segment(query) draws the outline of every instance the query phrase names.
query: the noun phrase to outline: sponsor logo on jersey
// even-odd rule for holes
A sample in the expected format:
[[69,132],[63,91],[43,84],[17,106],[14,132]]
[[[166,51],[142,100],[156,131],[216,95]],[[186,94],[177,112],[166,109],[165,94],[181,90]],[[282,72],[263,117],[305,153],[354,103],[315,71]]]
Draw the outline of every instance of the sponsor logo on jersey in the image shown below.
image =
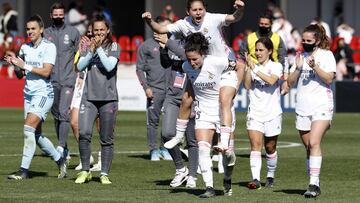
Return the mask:
[[63,40],[64,44],[69,44],[70,42],[69,36],[70,35],[66,34],[64,36],[64,42]]

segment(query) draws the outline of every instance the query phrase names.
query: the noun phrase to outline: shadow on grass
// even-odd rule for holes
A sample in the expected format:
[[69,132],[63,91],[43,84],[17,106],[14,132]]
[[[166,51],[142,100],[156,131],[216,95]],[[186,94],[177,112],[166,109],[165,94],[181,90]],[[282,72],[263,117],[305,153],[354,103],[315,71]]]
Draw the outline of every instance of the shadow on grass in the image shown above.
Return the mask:
[[169,186],[171,181],[173,180],[169,179],[166,179],[168,180],[158,180],[154,181],[155,184],[161,186]]
[[[248,188],[248,184],[250,181],[251,180],[247,181],[244,181],[240,182],[232,183],[232,185],[240,185],[238,186],[243,187]],[[261,187],[265,187],[265,183],[261,183]]]
[[[29,178],[41,177],[48,176],[48,173],[46,172],[31,171],[28,172]],[[18,171],[15,171],[9,174],[5,174],[7,175],[11,175],[16,173]]]
[[[170,193],[186,193],[191,194],[195,196],[198,196],[204,193],[205,191],[205,189],[200,189],[184,188],[173,188],[175,189],[170,189]],[[223,195],[223,191],[221,190],[215,190],[216,196],[221,196]]]
[[141,159],[150,160],[150,156],[147,154],[139,154],[137,155],[130,155],[127,157],[132,158],[136,158]]
[[283,189],[279,190],[275,190],[272,192],[281,192],[287,194],[295,194],[302,195],[304,194],[306,190],[300,189]]

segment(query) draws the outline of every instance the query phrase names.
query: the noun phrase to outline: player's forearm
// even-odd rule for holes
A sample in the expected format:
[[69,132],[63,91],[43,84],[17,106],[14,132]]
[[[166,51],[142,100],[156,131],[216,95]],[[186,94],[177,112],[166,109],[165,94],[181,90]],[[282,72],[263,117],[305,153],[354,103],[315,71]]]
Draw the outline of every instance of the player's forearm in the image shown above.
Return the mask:
[[106,56],[106,55],[102,47],[98,47],[96,51],[100,59],[100,60],[107,72],[109,72],[111,71],[116,67],[117,63],[118,60],[115,57],[111,56]]
[[79,62],[78,60],[77,67],[78,71],[82,71],[88,66],[93,55],[93,53],[91,52],[89,52],[85,55],[87,56],[84,56],[80,57]]
[[246,72],[245,70],[245,76],[243,82],[244,80],[244,86],[246,90],[249,90],[251,87],[251,71],[249,68]]
[[167,29],[166,27],[159,24],[152,19],[147,19],[149,20],[145,20],[145,21],[153,31],[160,34],[164,34],[167,33]]

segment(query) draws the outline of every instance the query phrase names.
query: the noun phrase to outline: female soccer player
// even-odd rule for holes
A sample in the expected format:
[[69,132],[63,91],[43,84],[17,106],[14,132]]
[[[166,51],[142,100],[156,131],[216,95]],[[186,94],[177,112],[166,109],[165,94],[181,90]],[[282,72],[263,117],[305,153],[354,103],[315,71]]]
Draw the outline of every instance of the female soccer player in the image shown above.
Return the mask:
[[[200,33],[193,33],[186,38],[185,49],[187,60],[183,65],[183,69],[187,74],[189,79],[185,94],[188,94],[190,99],[196,101],[195,134],[199,149],[199,164],[206,187],[206,192],[199,197],[204,198],[208,198],[214,196],[215,192],[213,188],[213,182],[212,161],[210,155],[212,141],[214,134],[220,130],[220,107],[219,102],[221,82],[220,79],[222,74],[226,74],[227,70],[232,70],[236,65],[236,61],[231,61],[226,57],[221,57],[208,55],[209,45],[205,36]],[[223,160],[224,160],[225,171],[224,176],[224,195],[232,195],[231,184],[231,177],[233,165],[229,166],[229,160],[226,156]],[[179,113],[178,119],[188,119],[190,115],[190,111],[187,111],[185,115],[184,112]],[[237,85],[237,80],[232,85],[235,89]],[[234,116],[234,108],[232,108],[232,116]],[[234,123],[232,126],[232,131],[234,128]]]
[[[187,37],[190,33],[201,32],[209,41],[209,55],[225,56],[232,60],[235,60],[235,55],[231,49],[227,45],[223,36],[223,27],[240,20],[243,15],[244,3],[240,0],[235,0],[234,6],[237,10],[232,14],[214,14],[206,11],[204,0],[187,0],[187,13],[188,15],[185,19],[179,20],[172,24],[166,26],[162,26],[152,20],[151,14],[149,11],[142,14],[143,19],[145,19],[147,24],[157,33],[165,33],[169,32],[173,34],[180,34]],[[220,143],[216,146],[214,148],[219,151],[226,151],[229,147],[233,149],[233,138],[230,140],[231,126],[235,120],[232,116],[231,111],[232,101],[236,94],[236,89],[225,84],[221,87],[220,94],[221,116],[221,134]],[[242,69],[238,67],[238,76],[235,71],[229,71],[226,75],[222,75],[222,80],[226,83],[231,83],[235,80],[237,80],[239,85],[242,78]],[[183,139],[183,134],[177,132],[177,135],[170,141],[163,146],[171,148],[178,144]],[[191,109],[191,102],[187,102],[183,101],[183,108]],[[183,97],[184,101],[187,97]]]
[[246,59],[247,65],[245,72],[244,83],[245,88],[249,90],[248,94],[250,102],[248,109],[247,120],[247,126],[248,134],[251,146],[250,163],[253,181],[248,184],[248,189],[257,189],[261,187],[260,181],[261,161],[261,152],[263,143],[264,142],[266,154],[267,172],[267,176],[266,187],[273,187],[274,177],[277,164],[277,154],[276,147],[278,135],[281,133],[282,111],[280,101],[280,87],[278,81],[282,74],[282,64],[273,61],[271,55],[273,51],[273,44],[270,38],[262,37],[257,40],[255,44],[255,55],[259,64],[254,64],[249,53]]
[[[83,92],[84,88],[84,82],[86,78],[86,69],[85,71],[79,72],[77,74],[74,91],[73,97],[71,103],[70,110],[70,121],[74,136],[77,142],[79,142],[79,131],[78,122],[80,105]],[[87,30],[86,35],[82,36],[79,45],[79,49],[76,54],[75,56],[74,63],[74,68],[77,69],[76,66],[78,61],[80,57],[80,52],[83,48],[84,52],[90,45],[90,40],[93,36],[92,31],[92,24],[89,24]],[[94,164],[92,168],[91,167],[90,171],[101,171],[101,152],[99,152],[98,161],[98,163]],[[81,170],[82,167],[81,162],[75,168],[75,170]],[[90,166],[94,163],[94,159],[92,155],[90,157]],[[97,129],[99,133],[99,120],[97,117],[96,121]]]
[[85,81],[85,86],[80,107],[79,118],[79,149],[82,166],[82,170],[78,175],[75,183],[80,184],[91,180],[92,176],[90,172],[90,167],[91,143],[93,124],[98,115],[100,122],[100,131],[101,159],[102,163],[100,181],[103,184],[111,184],[108,175],[113,155],[113,147],[114,131],[118,106],[118,99],[116,81],[116,77],[118,58],[120,52],[118,44],[112,40],[109,24],[103,17],[98,16],[92,23],[94,36],[91,40],[90,47],[86,51],[82,52],[77,67],[80,72],[87,68],[87,77]]
[[297,82],[297,91],[295,111],[296,111],[296,126],[307,153],[307,167],[310,177],[309,187],[303,195],[307,198],[314,198],[320,195],[320,172],[322,161],[322,157],[320,145],[323,137],[330,126],[333,114],[333,94],[330,85],[334,78],[336,71],[336,64],[335,59],[332,53],[329,49],[329,40],[325,33],[324,28],[320,25],[309,25],[304,30],[302,36],[302,44],[304,49],[303,53],[297,55],[288,80],[289,85],[292,86]]
[[[164,103],[162,125],[162,137],[165,141],[169,141],[176,133],[176,128],[175,128],[182,98],[186,87],[186,74],[182,69],[182,65],[186,58],[185,51],[183,47],[184,39],[179,40],[172,37],[169,40],[167,34],[154,34],[154,39],[160,43],[160,59],[162,66],[171,69],[166,76],[167,78],[167,86],[165,99]],[[195,121],[193,113],[189,121],[185,133],[187,142],[189,163],[188,165],[189,169],[183,164],[180,148],[178,145],[168,150],[171,156],[175,165],[176,169],[175,177],[170,184],[171,187],[179,187],[185,180],[187,188],[196,188],[196,175],[198,167],[198,148],[195,136],[195,131],[194,127]]]
[[66,158],[62,158],[60,153],[55,149],[51,141],[43,135],[41,127],[47,116],[47,115],[51,108],[54,98],[53,88],[49,78],[52,69],[55,63],[56,55],[56,48],[54,44],[43,38],[44,24],[40,16],[37,15],[30,17],[26,24],[26,32],[31,41],[30,43],[24,44],[21,46],[18,58],[15,55],[6,57],[6,61],[16,67],[18,74],[21,73],[26,75],[24,91],[24,113],[25,117],[24,132],[24,144],[22,161],[19,171],[12,175],[8,176],[9,179],[19,180],[29,178],[28,171],[36,148],[36,144],[38,144],[42,150],[56,161],[60,171],[58,178],[64,178],[66,175]]

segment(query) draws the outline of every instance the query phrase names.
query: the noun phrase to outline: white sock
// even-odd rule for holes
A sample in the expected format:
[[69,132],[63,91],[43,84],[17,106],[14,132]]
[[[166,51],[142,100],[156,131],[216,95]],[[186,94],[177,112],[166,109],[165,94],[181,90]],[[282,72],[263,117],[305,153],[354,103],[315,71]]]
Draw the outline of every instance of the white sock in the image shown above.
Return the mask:
[[253,180],[256,179],[260,181],[260,174],[262,162],[261,153],[260,151],[251,151],[250,156],[250,164]]
[[319,186],[320,182],[319,178],[320,174],[322,160],[322,156],[310,156],[309,160],[310,176],[310,184]]
[[32,127],[27,125],[24,125],[24,138],[23,155],[22,157],[21,168],[28,169],[29,169],[32,159],[35,153],[36,147],[35,132],[35,128]]
[[229,146],[227,151],[234,151],[234,139],[230,139],[229,142]]
[[227,147],[229,144],[230,135],[231,131],[231,127],[225,126],[221,126],[220,129],[220,141],[221,143],[226,145]]
[[206,187],[213,187],[213,180],[212,161],[210,155],[210,151],[211,147],[210,143],[208,143],[204,141],[200,141],[199,143],[198,141],[199,151],[199,164],[204,183],[205,183]]
[[180,138],[184,137],[185,132],[187,127],[187,125],[189,121],[188,119],[186,120],[181,119],[177,119],[176,126],[176,137],[182,137]]
[[277,165],[278,156],[277,155],[277,151],[276,151],[272,154],[268,154],[266,153],[267,172],[267,177],[275,178],[274,177]]

